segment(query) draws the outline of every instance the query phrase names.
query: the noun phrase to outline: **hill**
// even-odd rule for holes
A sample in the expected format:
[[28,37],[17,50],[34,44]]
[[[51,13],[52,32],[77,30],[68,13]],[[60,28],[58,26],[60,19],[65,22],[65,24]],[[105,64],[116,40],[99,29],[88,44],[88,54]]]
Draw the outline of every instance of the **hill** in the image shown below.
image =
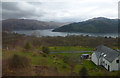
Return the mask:
[[110,19],[102,17],[97,17],[99,18],[94,18],[84,21],[76,23],[72,23],[67,25],[65,25],[61,27],[59,27],[53,30],[53,32],[77,32],[92,33],[115,33],[119,31],[117,31],[118,29],[118,20],[116,19]]
[[58,27],[59,27],[66,24],[67,23],[53,22],[54,21],[48,22],[40,21],[28,19],[6,19],[8,20],[4,20],[3,19],[2,24],[3,29],[16,30],[30,30],[43,29],[52,29]]

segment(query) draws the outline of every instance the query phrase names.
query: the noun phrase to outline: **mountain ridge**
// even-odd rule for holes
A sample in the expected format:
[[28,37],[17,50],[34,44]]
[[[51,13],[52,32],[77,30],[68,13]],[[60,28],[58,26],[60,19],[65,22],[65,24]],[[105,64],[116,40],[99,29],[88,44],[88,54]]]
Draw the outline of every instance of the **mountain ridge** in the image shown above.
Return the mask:
[[70,23],[72,24],[65,25],[61,27],[56,28],[52,31],[55,32],[76,32],[91,33],[113,33],[118,32],[118,20],[116,19],[111,19],[103,17],[96,17],[98,18],[93,18],[85,21],[74,23]]
[[31,19],[5,19],[7,20],[2,20],[2,27],[3,29],[16,30],[30,30],[43,29],[51,29],[59,27],[63,25],[66,25],[68,23],[55,22],[51,21],[53,22],[48,22],[35,20]]

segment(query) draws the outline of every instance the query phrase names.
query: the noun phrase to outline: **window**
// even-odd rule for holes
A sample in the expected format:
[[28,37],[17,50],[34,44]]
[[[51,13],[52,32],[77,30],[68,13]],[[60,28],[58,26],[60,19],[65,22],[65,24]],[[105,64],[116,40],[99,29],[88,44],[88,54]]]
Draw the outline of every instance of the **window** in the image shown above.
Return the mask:
[[104,64],[104,61],[101,63]]
[[116,60],[116,63],[119,63],[119,60]]

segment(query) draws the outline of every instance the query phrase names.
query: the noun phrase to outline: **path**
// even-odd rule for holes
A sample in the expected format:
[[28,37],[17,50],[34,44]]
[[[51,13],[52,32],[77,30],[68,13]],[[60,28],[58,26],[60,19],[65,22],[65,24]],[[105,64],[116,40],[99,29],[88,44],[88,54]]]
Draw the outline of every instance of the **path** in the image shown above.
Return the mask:
[[84,53],[91,52],[91,53],[95,51],[58,51],[56,52],[49,52],[52,53]]

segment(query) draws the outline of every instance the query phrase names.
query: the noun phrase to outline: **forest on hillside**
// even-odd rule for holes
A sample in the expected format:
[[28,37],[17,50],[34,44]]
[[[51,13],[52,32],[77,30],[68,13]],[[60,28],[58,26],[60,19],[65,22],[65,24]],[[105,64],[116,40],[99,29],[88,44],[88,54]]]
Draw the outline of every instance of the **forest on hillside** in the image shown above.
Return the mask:
[[91,33],[117,33],[118,31],[118,20],[116,19],[110,19],[102,17],[97,17],[99,18],[95,18],[80,22],[73,23],[66,25],[65,25],[61,27],[59,27],[53,30],[53,32],[76,32]]

